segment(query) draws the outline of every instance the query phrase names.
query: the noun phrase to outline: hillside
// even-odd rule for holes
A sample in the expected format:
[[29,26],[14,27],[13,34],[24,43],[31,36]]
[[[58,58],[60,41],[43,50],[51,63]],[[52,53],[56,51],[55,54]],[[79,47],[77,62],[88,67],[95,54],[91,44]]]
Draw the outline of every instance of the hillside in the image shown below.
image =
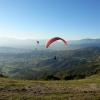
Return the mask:
[[42,81],[26,80],[11,79],[5,78],[0,78],[0,100],[67,100],[65,99],[70,100],[100,100],[100,75],[98,74],[86,78],[86,79],[75,80],[65,81],[64,80],[58,81]]
[[[52,51],[40,50],[24,51],[23,49],[23,52],[21,51],[18,52],[18,48],[16,51],[8,53],[7,52],[1,53],[0,54],[0,73],[1,73],[9,77],[18,78],[30,78],[35,77],[39,78],[42,74],[46,73],[54,75],[56,75],[60,73],[67,74],[79,74],[81,73],[86,74],[95,73],[97,72],[92,72],[98,70],[99,72],[100,66],[100,47],[92,46],[94,47],[88,47],[75,50],[71,50],[57,51]],[[56,54],[57,58],[55,61],[53,58]]]

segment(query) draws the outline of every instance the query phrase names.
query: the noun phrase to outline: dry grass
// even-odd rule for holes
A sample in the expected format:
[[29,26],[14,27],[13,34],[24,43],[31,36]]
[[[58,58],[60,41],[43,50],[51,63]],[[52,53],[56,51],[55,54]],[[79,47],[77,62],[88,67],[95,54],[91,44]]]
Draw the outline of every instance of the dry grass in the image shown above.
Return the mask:
[[79,80],[63,81],[41,81],[25,80],[18,80],[10,79],[0,78],[0,100],[100,100],[100,75],[96,75],[85,79]]

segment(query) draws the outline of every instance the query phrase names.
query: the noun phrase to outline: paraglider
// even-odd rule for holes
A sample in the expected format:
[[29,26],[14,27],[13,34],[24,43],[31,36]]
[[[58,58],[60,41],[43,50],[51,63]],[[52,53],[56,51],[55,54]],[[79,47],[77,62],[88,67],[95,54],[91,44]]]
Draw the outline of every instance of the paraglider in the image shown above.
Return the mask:
[[54,56],[54,59],[56,59],[56,56]]
[[34,49],[37,50],[37,48]]
[[39,44],[39,41],[37,41],[37,44]]
[[[37,45],[39,45],[39,41],[36,41]],[[37,48],[34,49],[37,50]]]
[[[52,38],[49,40],[48,41],[46,44],[46,48],[50,47],[48,46],[50,45],[54,42],[58,40],[62,40],[66,46],[67,44],[67,42],[63,39],[59,37],[56,37]],[[53,59],[57,60],[55,59],[57,59],[55,55]]]
[[46,44],[46,48],[50,47],[49,46],[49,45],[58,40],[61,40],[65,43],[63,44],[67,44],[67,42],[63,39],[59,37],[53,37],[55,38],[51,38]]

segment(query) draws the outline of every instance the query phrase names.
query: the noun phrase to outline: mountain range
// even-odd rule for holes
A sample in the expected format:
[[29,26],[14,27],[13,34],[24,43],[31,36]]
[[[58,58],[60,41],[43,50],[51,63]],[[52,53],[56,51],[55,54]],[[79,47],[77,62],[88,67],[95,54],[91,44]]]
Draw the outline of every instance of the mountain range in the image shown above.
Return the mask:
[[[1,37],[0,38],[0,46],[12,47],[17,48],[23,48],[27,49],[25,48],[32,49],[39,48],[41,51],[41,49],[45,49],[45,45],[48,40],[49,39],[42,39],[38,40],[34,39],[28,39],[24,40],[11,38]],[[87,38],[87,39],[76,40],[72,40],[68,41],[66,39],[67,43],[67,46],[65,46],[62,42],[58,41],[54,42],[53,44],[49,46],[49,49],[64,50],[68,50],[80,48],[84,47],[93,46],[100,46],[100,39],[91,39]],[[36,41],[39,41],[39,45],[38,46]],[[55,46],[56,44],[56,48]]]

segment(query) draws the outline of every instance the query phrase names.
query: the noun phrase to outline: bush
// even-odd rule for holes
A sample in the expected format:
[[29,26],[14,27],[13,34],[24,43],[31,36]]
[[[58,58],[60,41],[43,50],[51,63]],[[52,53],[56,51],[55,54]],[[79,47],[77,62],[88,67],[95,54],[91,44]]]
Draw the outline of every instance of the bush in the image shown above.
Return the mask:
[[5,76],[2,74],[0,74],[0,77],[4,77],[7,78],[7,76]]

